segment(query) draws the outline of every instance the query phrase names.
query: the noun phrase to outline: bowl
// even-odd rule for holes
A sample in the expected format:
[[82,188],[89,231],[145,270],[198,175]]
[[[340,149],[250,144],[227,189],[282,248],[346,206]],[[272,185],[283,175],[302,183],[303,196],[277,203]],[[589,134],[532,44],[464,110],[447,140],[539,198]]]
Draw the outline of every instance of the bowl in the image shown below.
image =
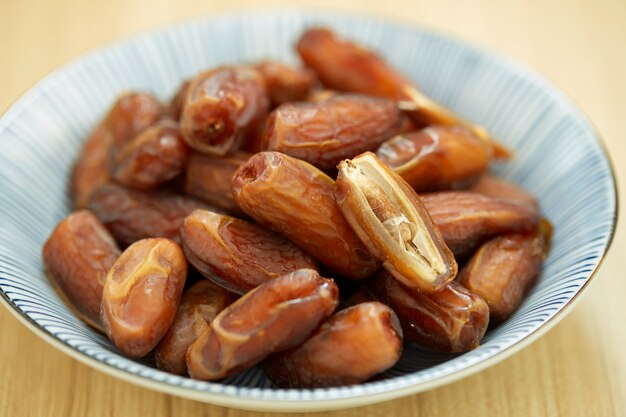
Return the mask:
[[[323,13],[305,10],[242,13],[203,18],[135,36],[81,56],[44,78],[26,93],[0,118],[0,295],[7,308],[36,334],[81,362],[122,379],[160,391],[219,405],[255,410],[308,411],[344,408],[387,400],[441,386],[495,364],[536,340],[569,312],[591,280],[604,257],[615,231],[617,198],[614,176],[609,159],[592,125],[570,99],[544,79],[517,62],[461,41],[414,27],[373,18]],[[81,322],[61,301],[43,273],[41,246],[57,223],[70,212],[67,190],[69,172],[82,141],[122,90],[148,90],[164,100],[172,96],[183,79],[217,64],[251,61],[269,57],[297,63],[293,44],[304,28],[323,24],[382,53],[388,61],[416,82],[428,94],[470,120],[481,124],[517,152],[516,160],[495,168],[497,173],[522,185],[540,198],[542,211],[555,225],[554,245],[540,277],[517,312],[501,325],[489,331],[478,349],[457,355],[431,353],[414,346],[407,347],[399,363],[374,381],[347,387],[320,389],[275,389],[258,367],[220,382],[204,382],[165,373],[154,368],[149,360],[133,360],[122,356],[106,338]]]

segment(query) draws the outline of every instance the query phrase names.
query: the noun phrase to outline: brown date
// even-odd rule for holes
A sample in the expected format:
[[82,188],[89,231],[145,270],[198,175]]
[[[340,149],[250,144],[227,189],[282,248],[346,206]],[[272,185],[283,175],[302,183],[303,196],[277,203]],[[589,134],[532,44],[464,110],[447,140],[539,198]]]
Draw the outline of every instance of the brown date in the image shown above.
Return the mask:
[[155,347],[168,330],[175,316],[187,275],[187,263],[181,248],[175,242],[162,238],[140,240],[127,248],[112,266],[105,280],[102,299],[101,315],[103,324],[109,339],[125,354],[135,357],[145,356]]
[[193,152],[190,156],[187,164],[184,187],[186,193],[235,215],[239,215],[243,213],[235,201],[232,194],[231,187],[232,178],[238,168],[250,158],[251,154],[239,151],[233,155],[222,157],[211,156]]
[[265,361],[263,367],[270,379],[279,387],[292,388],[311,388],[358,384],[392,367],[399,360],[402,350],[402,332],[396,315],[389,307],[377,302],[366,302],[340,311],[327,320],[311,337],[302,344],[289,350],[273,355]]
[[317,264],[313,259],[294,245],[291,241],[273,232],[247,221],[205,210],[196,210],[186,218],[181,229],[181,240],[186,257],[197,270],[216,284],[232,292],[243,294],[272,279],[295,270],[304,268],[317,269]]
[[311,68],[326,87],[342,91],[363,93],[388,98],[400,102],[400,105],[419,126],[435,124],[446,125],[466,125],[479,137],[493,144],[495,157],[509,158],[511,153],[506,148],[492,141],[487,131],[480,126],[469,123],[423,94],[412,82],[392,68],[379,56],[364,47],[339,37],[326,28],[312,28],[304,32],[297,44],[297,50],[305,65]]
[[262,61],[253,66],[262,76],[265,82],[270,99],[273,106],[277,106],[285,102],[300,101],[306,99],[316,82],[316,78],[314,74],[311,70],[304,68],[296,68],[280,62],[272,61]]
[[285,103],[273,111],[268,118],[267,127],[261,146],[263,150],[278,151],[306,161],[324,170],[332,169],[342,160],[362,152],[375,149],[383,142],[395,134],[400,126],[401,114],[392,100],[356,94],[339,94],[324,101],[316,103],[305,102]]
[[179,231],[185,217],[196,209],[209,209],[215,212],[219,210],[193,198],[164,191],[145,192],[127,189],[117,185],[107,185],[100,188],[91,194],[88,206],[111,232],[119,244],[125,247],[141,239],[152,237],[164,237],[179,242]]
[[112,136],[112,141],[111,154],[114,155],[127,145],[135,136],[163,117],[166,111],[165,106],[150,94],[135,92],[130,92],[122,95],[118,98],[105,118],[104,123]]
[[237,299],[234,295],[204,279],[195,283],[183,293],[174,321],[165,335],[155,349],[155,358],[157,367],[162,370],[184,376],[187,372],[185,355],[190,345],[208,328],[210,323],[220,312]]
[[536,197],[535,197],[519,186],[513,183],[489,174],[485,174],[479,178],[477,182],[472,185],[468,190],[478,193],[493,197],[495,197],[522,204],[527,204],[533,207],[539,208],[539,203]]
[[418,192],[465,188],[475,182],[479,176],[488,169],[492,154],[492,148],[479,138],[474,135],[468,128],[461,126],[432,126],[419,131],[399,135],[383,143],[376,152],[377,156],[386,164],[392,168],[410,185]]
[[191,80],[186,97],[181,117],[181,128],[184,138],[190,147],[202,153],[212,155],[224,155],[239,148],[247,132],[257,127],[267,114],[269,107],[269,102],[263,78],[259,72],[253,69],[244,67],[221,67],[201,73]]
[[300,344],[327,318],[331,315],[338,303],[338,290],[336,284],[331,280],[320,277],[316,270],[300,269],[272,280],[251,291],[221,312],[211,323],[208,329],[192,344],[187,353],[187,363],[189,374],[194,378],[206,380],[217,380],[241,371],[261,361],[271,354]]
[[471,254],[476,248],[490,238],[501,234],[530,232],[536,229],[539,219],[537,208],[469,191],[448,191],[422,195],[422,200],[447,245],[458,259],[464,258]]
[[179,121],[182,113],[182,111],[191,80],[185,80],[181,85],[176,93],[172,98],[169,104],[167,113],[176,121]]
[[44,265],[50,281],[62,298],[76,313],[79,318],[98,330],[103,330],[100,320],[100,307],[104,281],[109,270],[121,253],[113,238],[99,220],[90,211],[82,210],[73,213],[59,223],[44,244],[42,254]]
[[489,306],[481,297],[454,281],[448,284],[439,292],[427,294],[408,288],[402,285],[386,271],[381,271],[374,279],[372,288],[380,300],[391,307],[397,314],[403,329],[406,340],[410,340],[430,349],[445,352],[465,352],[478,347],[489,323]]
[[97,188],[110,182],[108,159],[109,148],[111,144],[112,137],[108,129],[105,124],[101,123],[90,135],[84,143],[79,155],[73,168],[70,179],[70,193],[73,203],[75,209],[83,209],[87,207],[88,197]]
[[366,246],[372,255],[380,260],[384,268],[405,285],[427,292],[437,291],[455,278],[457,271],[457,264],[417,194],[400,176],[385,165],[372,152],[366,152],[350,160],[343,160],[339,166],[339,172],[335,186],[335,195],[337,203],[344,216],[356,234]]
[[112,177],[119,182],[134,189],[147,190],[152,189],[179,175],[184,170],[188,154],[188,149],[181,135],[178,123],[165,119],[156,122],[137,135],[115,154],[112,159]]
[[281,233],[319,261],[345,277],[355,279],[362,279],[372,274],[379,265],[351,229],[336,205],[333,192],[333,180],[315,167],[301,160],[276,152],[263,152],[255,155],[240,167],[233,178],[232,187],[234,198],[242,210],[261,224]]
[[546,243],[540,233],[532,233],[524,235],[516,234],[499,236],[487,242],[480,247],[460,272],[458,280],[465,287],[484,298],[489,306],[492,322],[498,323],[509,317],[520,305],[526,292],[539,275],[546,247]]

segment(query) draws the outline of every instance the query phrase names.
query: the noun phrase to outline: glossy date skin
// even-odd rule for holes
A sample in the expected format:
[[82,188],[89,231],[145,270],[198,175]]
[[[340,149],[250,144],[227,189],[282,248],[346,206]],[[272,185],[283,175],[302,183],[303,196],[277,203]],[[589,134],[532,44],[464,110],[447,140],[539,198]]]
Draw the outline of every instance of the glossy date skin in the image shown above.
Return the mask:
[[179,231],[185,217],[197,209],[208,209],[219,212],[219,210],[193,198],[166,191],[145,192],[127,189],[117,185],[107,185],[93,192],[89,199],[89,208],[105,225],[111,232],[121,247],[125,247],[141,239],[153,237],[164,237],[180,243]]
[[253,69],[245,67],[221,67],[201,73],[191,80],[186,97],[181,117],[181,129],[185,140],[190,147],[201,153],[222,156],[237,150],[241,145],[246,133],[256,128],[266,115],[269,109],[269,101],[264,81],[260,73]]
[[239,167],[247,161],[252,155],[246,152],[239,151],[235,154],[223,157],[216,157],[193,152],[190,156],[187,164],[185,176],[184,189],[186,193],[199,199],[213,206],[218,207],[226,211],[235,215],[242,215],[243,213],[235,201],[232,194],[231,187],[232,178]]
[[432,126],[419,131],[401,134],[383,143],[376,152],[377,156],[386,164],[392,168],[410,185],[418,192],[445,190],[466,188],[478,179],[489,167],[493,148],[474,135],[470,129],[462,126]]
[[457,263],[416,192],[396,173],[383,164],[372,152],[366,152],[352,159],[341,162],[335,188],[336,202],[350,226],[372,254],[381,261],[384,268],[405,285],[427,292],[438,291],[455,278],[457,271]]
[[435,293],[427,294],[408,288],[402,285],[386,271],[382,271],[373,279],[372,287],[377,297],[383,302],[391,307],[397,314],[403,329],[406,340],[412,341],[432,350],[455,353],[469,351],[479,346],[481,340],[485,333],[489,323],[489,307],[484,299],[455,282],[451,282],[440,291]]
[[166,119],[154,123],[136,136],[113,157],[112,166],[112,176],[116,181],[129,187],[141,190],[150,190],[168,181],[182,173],[185,167],[188,155],[188,149],[181,135],[178,123]]
[[497,157],[507,158],[511,156],[509,151],[501,145],[494,143],[485,128],[469,123],[423,94],[412,82],[392,68],[379,56],[364,47],[339,37],[326,28],[312,28],[304,32],[297,44],[297,50],[305,65],[311,68],[326,87],[341,91],[364,93],[399,101],[404,111],[420,126],[436,124],[445,125],[465,125],[478,136],[494,146],[494,152]]
[[303,102],[283,104],[271,113],[268,119],[266,131],[261,145],[263,150],[278,151],[306,161],[323,170],[333,169],[341,160],[369,150],[374,150],[384,141],[397,133],[401,120],[401,115],[394,102],[390,100],[357,94],[340,94],[318,103]]
[[399,360],[402,350],[402,331],[396,315],[389,307],[377,302],[366,302],[340,311],[327,320],[313,335],[302,344],[287,351],[273,355],[264,362],[263,368],[270,379],[278,386],[284,388],[311,388],[358,384],[392,367]]
[[110,182],[108,159],[109,149],[112,142],[112,137],[106,125],[102,123],[95,129],[85,141],[71,173],[70,182],[70,195],[75,209],[83,209],[87,208],[88,199],[90,194],[99,187]]
[[272,280],[251,291],[220,313],[211,323],[209,328],[192,344],[187,353],[187,366],[191,377],[204,380],[217,380],[244,370],[261,361],[271,354],[285,350],[301,343],[327,318],[331,315],[338,303],[338,289],[333,281],[321,277],[315,270],[301,269]]
[[539,202],[536,197],[532,195],[521,187],[513,183],[490,174],[485,174],[479,178],[477,182],[472,185],[468,190],[474,192],[493,197],[504,199],[513,202],[517,202],[521,204],[526,204],[539,209]]
[[181,231],[181,240],[185,254],[190,263],[201,273],[216,284],[237,294],[243,294],[270,280],[295,270],[304,268],[317,269],[317,264],[313,259],[284,237],[250,222],[204,210],[196,210],[185,219]]
[[370,255],[367,249],[354,233],[336,205],[333,190],[333,180],[315,167],[301,160],[276,152],[263,152],[255,155],[241,166],[233,178],[232,187],[234,198],[244,212],[261,224],[284,235],[309,254],[344,277],[354,279],[363,279],[372,274],[379,265],[378,261]]
[[520,305],[526,292],[539,276],[547,245],[540,233],[533,233],[524,235],[516,234],[499,236],[487,242],[480,247],[460,272],[458,280],[465,287],[484,298],[488,304],[490,309],[492,322],[497,323],[501,322],[510,316]]
[[187,289],[183,294],[174,319],[169,329],[155,349],[155,359],[157,367],[164,371],[184,376],[187,372],[185,356],[189,347],[209,326],[212,320],[224,309],[238,298],[229,292],[205,279],[197,282]]
[[187,263],[181,248],[175,242],[162,238],[140,240],[126,249],[113,265],[106,278],[103,291],[101,313],[103,325],[110,340],[124,353],[133,357],[143,357],[153,349],[169,329],[175,316],[187,275]]
[[49,279],[59,294],[81,319],[91,326],[101,331],[103,330],[100,320],[100,307],[104,281],[109,270],[121,253],[113,238],[96,216],[86,210],[81,210],[72,213],[58,224],[43,246],[42,257]]
[[427,194],[422,194],[422,200],[447,245],[452,251],[457,259],[462,259],[468,256],[479,246],[490,238],[502,234],[531,232],[536,229],[540,219],[537,208],[469,191],[449,191]]
[[316,83],[316,78],[314,74],[311,70],[304,68],[296,68],[280,62],[274,61],[262,61],[253,66],[263,77],[271,103],[274,107],[286,102],[301,101],[306,99]]

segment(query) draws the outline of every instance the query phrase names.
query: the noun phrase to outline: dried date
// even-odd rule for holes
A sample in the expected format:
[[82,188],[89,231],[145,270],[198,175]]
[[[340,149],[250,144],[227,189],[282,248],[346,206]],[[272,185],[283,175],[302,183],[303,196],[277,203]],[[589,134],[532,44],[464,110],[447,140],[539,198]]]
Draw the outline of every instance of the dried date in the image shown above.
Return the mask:
[[468,190],[478,193],[493,197],[495,197],[522,204],[527,204],[533,207],[539,208],[539,203],[536,197],[535,197],[519,186],[513,183],[489,174],[485,174],[475,183]]
[[100,307],[104,282],[109,270],[121,253],[112,237],[101,222],[90,211],[82,210],[71,214],[58,224],[43,246],[42,257],[50,281],[61,296],[83,321],[95,328],[102,330],[100,319]]
[[70,179],[70,193],[73,203],[75,209],[86,209],[89,196],[95,189],[110,182],[108,160],[109,148],[112,142],[112,137],[109,130],[104,124],[100,124],[91,134],[84,143],[79,155],[73,168]]
[[338,301],[338,289],[332,280],[322,278],[316,271],[305,269],[295,271],[272,280],[256,288],[222,311],[211,323],[209,328],[192,344],[187,353],[187,363],[189,374],[194,378],[206,380],[217,380],[241,371],[261,361],[271,354],[287,349],[301,343],[327,318],[333,313]]
[[253,66],[263,76],[272,105],[277,106],[285,102],[300,101],[306,99],[316,82],[316,78],[314,74],[311,70],[304,68],[296,68],[280,62],[272,61],[263,61]]
[[336,205],[333,192],[333,180],[315,167],[301,160],[276,152],[263,152],[255,155],[240,167],[233,178],[232,187],[234,198],[242,210],[261,224],[281,233],[319,261],[343,276],[354,279],[362,279],[372,274],[379,265],[351,229]]
[[181,240],[186,257],[197,270],[216,284],[232,292],[243,294],[270,280],[295,270],[304,268],[317,269],[317,264],[313,259],[284,237],[250,222],[204,210],[196,210],[186,218],[181,229]]
[[368,248],[371,254],[379,259],[384,267],[405,285],[428,292],[437,291],[453,280],[457,272],[457,264],[417,194],[401,177],[386,166],[372,152],[366,152],[352,159],[341,162],[335,188],[336,201],[344,216],[356,234]]
[[402,330],[395,314],[389,307],[377,302],[366,302],[338,312],[329,319],[304,343],[287,351],[273,355],[264,362],[264,369],[269,378],[279,387],[294,388],[311,388],[358,384],[390,368],[399,360],[402,350]]

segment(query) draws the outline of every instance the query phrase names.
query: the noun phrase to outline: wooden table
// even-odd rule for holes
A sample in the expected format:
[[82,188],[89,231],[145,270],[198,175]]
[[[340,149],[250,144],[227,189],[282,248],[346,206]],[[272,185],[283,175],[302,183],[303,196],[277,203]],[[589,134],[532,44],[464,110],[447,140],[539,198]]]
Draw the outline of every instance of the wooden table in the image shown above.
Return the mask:
[[[385,416],[599,416],[626,416],[626,278],[626,234],[618,232],[612,250],[595,282],[575,311],[536,343],[496,366],[463,380],[432,391],[381,404],[327,414],[346,417]],[[394,2],[354,0],[338,5],[336,0],[324,0],[316,4],[321,7],[371,13],[407,20],[490,47],[526,62],[559,85],[576,100],[598,127],[611,154],[619,177],[626,178],[626,2],[622,0],[481,0],[465,1],[443,0],[413,0]],[[38,79],[64,62],[82,52],[139,31],[198,15],[237,8],[254,8],[259,1],[233,0],[200,1],[196,0],[0,0],[0,112],[4,110]],[[146,390],[97,372],[59,352],[30,332],[7,311],[0,307],[0,416],[172,416],[248,416],[252,413],[208,405]],[[264,0],[265,6],[308,5],[305,0],[275,1]]]

